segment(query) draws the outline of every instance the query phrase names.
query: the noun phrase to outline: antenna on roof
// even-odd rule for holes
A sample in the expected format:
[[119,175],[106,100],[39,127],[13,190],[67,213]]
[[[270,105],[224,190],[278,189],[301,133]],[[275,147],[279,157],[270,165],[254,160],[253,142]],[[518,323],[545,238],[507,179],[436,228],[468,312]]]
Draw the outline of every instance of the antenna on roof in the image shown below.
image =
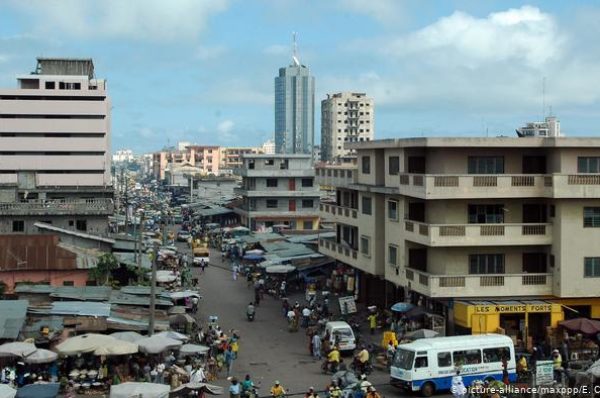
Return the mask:
[[293,50],[292,59],[295,67],[296,66],[300,66],[300,62],[298,56],[297,45],[296,36],[296,32],[292,32],[293,36]]
[[546,113],[545,95],[546,93],[546,77],[544,76],[542,80],[542,116],[541,120],[543,121],[545,119]]

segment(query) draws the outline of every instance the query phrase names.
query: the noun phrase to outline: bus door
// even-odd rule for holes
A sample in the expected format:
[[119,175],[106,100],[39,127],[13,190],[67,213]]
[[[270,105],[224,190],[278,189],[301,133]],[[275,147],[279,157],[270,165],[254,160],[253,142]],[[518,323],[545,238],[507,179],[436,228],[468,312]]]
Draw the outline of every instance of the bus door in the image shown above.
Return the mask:
[[418,351],[416,354],[414,363],[413,374],[413,379],[415,380],[424,381],[432,378],[432,369],[430,365],[427,351]]

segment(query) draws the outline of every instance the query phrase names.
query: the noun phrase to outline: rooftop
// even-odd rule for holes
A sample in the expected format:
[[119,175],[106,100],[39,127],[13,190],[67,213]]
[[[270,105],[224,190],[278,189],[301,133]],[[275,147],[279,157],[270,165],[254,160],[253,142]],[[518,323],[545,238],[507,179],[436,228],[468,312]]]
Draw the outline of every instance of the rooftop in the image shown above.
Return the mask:
[[600,147],[600,137],[507,137],[502,136],[498,137],[436,137],[385,139],[362,142],[345,143],[345,149],[375,149],[394,148],[417,147],[453,147],[457,148],[466,147],[489,147],[512,148],[537,148],[560,147]]
[[243,159],[312,159],[312,155],[308,154],[242,154]]
[[44,75],[75,75],[86,76],[90,79],[94,79],[94,66],[92,58],[54,58],[38,57],[36,70],[31,74]]
[[15,340],[19,335],[24,323],[26,316],[28,304],[28,300],[0,300],[0,340],[4,339]]

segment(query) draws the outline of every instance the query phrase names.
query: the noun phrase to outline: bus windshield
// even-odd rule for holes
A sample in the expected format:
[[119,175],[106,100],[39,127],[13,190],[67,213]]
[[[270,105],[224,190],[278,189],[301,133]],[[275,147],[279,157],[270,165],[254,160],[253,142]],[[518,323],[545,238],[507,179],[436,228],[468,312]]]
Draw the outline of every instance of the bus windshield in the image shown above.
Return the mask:
[[394,357],[393,366],[404,370],[408,370],[412,369],[415,355],[413,351],[404,350],[402,349],[398,349]]

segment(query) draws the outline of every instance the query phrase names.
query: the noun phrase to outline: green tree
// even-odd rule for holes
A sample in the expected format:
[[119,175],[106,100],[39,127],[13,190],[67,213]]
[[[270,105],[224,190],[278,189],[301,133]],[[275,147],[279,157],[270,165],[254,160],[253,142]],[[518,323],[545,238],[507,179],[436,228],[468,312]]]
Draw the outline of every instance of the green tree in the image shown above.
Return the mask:
[[112,253],[106,253],[99,256],[96,268],[90,270],[90,273],[93,279],[97,281],[101,281],[102,285],[107,285],[111,276],[111,272],[119,267],[119,263],[117,259]]

